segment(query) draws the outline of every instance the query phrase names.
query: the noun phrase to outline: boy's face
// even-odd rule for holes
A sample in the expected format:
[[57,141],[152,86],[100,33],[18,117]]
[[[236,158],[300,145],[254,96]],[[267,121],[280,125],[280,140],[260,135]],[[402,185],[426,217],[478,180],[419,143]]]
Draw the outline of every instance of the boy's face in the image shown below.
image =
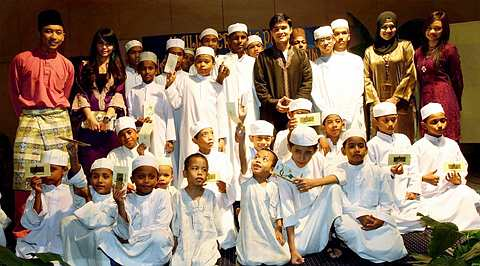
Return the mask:
[[47,25],[42,28],[40,32],[40,43],[43,48],[51,52],[56,51],[60,47],[64,40],[65,34],[63,28],[63,26],[59,25]]
[[274,161],[274,157],[272,153],[272,152],[265,150],[261,150],[256,153],[256,154],[253,160],[252,161],[251,166],[252,172],[254,176],[265,177],[266,177],[270,176],[272,172],[274,167],[273,163]]
[[198,145],[200,150],[203,151],[210,151],[212,148],[214,144],[214,138],[213,129],[211,128],[204,128],[206,129],[202,129],[193,139],[193,142]]
[[330,55],[333,51],[333,49],[335,42],[333,36],[327,36],[318,39],[315,41],[316,47],[320,49],[321,55],[324,56]]
[[306,51],[307,49],[307,42],[304,36],[302,35],[297,35],[292,41],[292,45],[296,47],[300,50]]
[[247,33],[243,32],[234,32],[228,36],[228,41],[229,47],[232,52],[236,54],[243,53],[245,49],[246,43],[248,39],[248,37]]
[[131,180],[135,184],[136,190],[137,195],[147,195],[151,193],[156,186],[158,182],[158,172],[156,168],[151,166],[141,166],[133,170]]
[[187,72],[189,71],[190,67],[194,62],[194,56],[191,54],[187,54],[187,52],[184,56],[184,59],[182,63],[182,69]]
[[65,172],[67,169],[67,167],[50,164],[50,169],[51,175],[46,177],[42,177],[42,183],[46,185],[53,185],[57,186],[60,184]]
[[168,53],[173,54],[178,56],[177,62],[175,70],[180,70],[182,65],[184,53],[184,50],[182,48],[178,47],[172,47],[168,49]]
[[442,136],[446,128],[447,124],[447,119],[444,113],[437,113],[431,115],[425,120],[421,123],[422,127],[425,129],[428,134],[434,136],[438,137]]
[[247,48],[247,54],[252,57],[256,58],[264,49],[263,44],[259,42],[257,42],[250,44]]
[[152,82],[155,78],[155,76],[157,68],[156,63],[152,61],[146,60],[147,61],[142,61],[139,65],[139,69],[138,69],[143,81],[148,84]]
[[393,134],[398,121],[398,115],[385,115],[387,116],[383,116],[375,118],[376,124],[380,132],[391,135],[392,134]]
[[112,178],[113,174],[112,170],[105,168],[98,168],[91,171],[90,182],[90,183],[96,192],[102,195],[105,195],[110,193],[112,188]]
[[253,144],[254,147],[257,152],[263,149],[267,149],[270,148],[273,138],[272,136],[264,135],[258,135],[254,136],[249,136],[250,140]]
[[206,180],[208,173],[208,164],[206,158],[196,157],[192,158],[188,167],[188,168],[183,171],[184,177],[186,177],[188,182],[189,187],[190,186],[197,186],[202,187],[204,184]]
[[343,147],[342,148],[342,153],[347,156],[349,163],[353,165],[358,165],[362,163],[363,163],[364,158],[368,152],[365,140],[361,137],[351,137],[346,140],[346,141]]
[[121,130],[118,135],[118,139],[121,145],[122,145],[128,148],[129,149],[134,149],[137,144],[138,134],[136,130],[132,128],[127,128],[122,130]]
[[173,177],[173,168],[167,165],[160,165],[159,168],[159,175],[158,179],[157,188],[159,188],[166,189],[169,185]]
[[201,40],[201,41],[202,46],[207,46],[211,48],[215,51],[218,49],[218,37],[217,37],[214,35],[205,35]]
[[143,51],[143,48],[140,46],[135,46],[131,48],[130,49],[127,54],[127,61],[128,65],[134,68],[138,65],[140,59],[140,55]]
[[286,21],[282,21],[274,25],[274,26],[270,31],[272,38],[273,36],[274,43],[283,42],[283,43],[288,42],[289,42],[291,33],[292,33],[292,29]]
[[340,116],[335,114],[331,114],[333,115],[328,115],[325,119],[322,126],[324,131],[325,131],[326,136],[330,138],[338,138],[344,125],[344,123]]
[[196,69],[198,74],[202,76],[209,76],[213,67],[213,60],[212,56],[208,55],[199,55],[195,57],[195,67]]
[[299,168],[302,168],[306,166],[313,156],[317,150],[314,146],[302,146],[294,144],[292,144],[288,146],[290,151],[292,155],[291,156],[292,159]]
[[337,28],[333,30],[333,35],[335,40],[335,44],[334,47],[335,51],[343,51],[347,50],[348,46],[348,43],[350,39],[350,34],[348,29],[346,28]]

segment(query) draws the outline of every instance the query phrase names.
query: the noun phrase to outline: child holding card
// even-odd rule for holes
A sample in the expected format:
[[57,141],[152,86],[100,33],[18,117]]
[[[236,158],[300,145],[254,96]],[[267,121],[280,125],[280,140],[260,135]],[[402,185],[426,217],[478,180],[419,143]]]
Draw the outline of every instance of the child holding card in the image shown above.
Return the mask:
[[459,147],[457,142],[442,135],[448,122],[442,106],[437,103],[430,103],[421,108],[421,113],[422,121],[421,125],[426,132],[423,138],[412,145],[418,159],[419,172],[422,177],[421,189],[423,214],[442,222],[451,222],[456,224],[460,230],[480,229],[480,216],[477,212],[475,206],[480,203],[480,195],[466,185],[467,169],[468,165]]

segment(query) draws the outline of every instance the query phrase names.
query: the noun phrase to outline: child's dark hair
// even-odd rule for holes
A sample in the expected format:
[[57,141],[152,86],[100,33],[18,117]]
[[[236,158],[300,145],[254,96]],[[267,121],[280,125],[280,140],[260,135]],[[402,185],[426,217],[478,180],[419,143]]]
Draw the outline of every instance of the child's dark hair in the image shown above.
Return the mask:
[[208,168],[208,162],[207,158],[203,155],[199,153],[195,153],[190,155],[185,159],[184,164],[184,169],[187,170],[191,162],[194,158],[201,158],[205,160],[207,164],[207,170]]
[[292,19],[285,14],[283,13],[277,13],[270,19],[269,24],[269,29],[272,30],[277,23],[283,22],[287,22],[290,27],[292,27],[293,24]]

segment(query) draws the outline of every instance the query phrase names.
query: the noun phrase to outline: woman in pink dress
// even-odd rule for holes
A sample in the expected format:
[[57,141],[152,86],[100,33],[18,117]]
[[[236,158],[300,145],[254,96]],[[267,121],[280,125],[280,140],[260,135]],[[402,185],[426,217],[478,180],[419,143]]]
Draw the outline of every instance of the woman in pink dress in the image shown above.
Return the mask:
[[417,72],[417,77],[420,87],[420,93],[421,107],[431,102],[436,102],[442,104],[446,114],[448,124],[444,135],[458,142],[460,139],[460,121],[461,99],[463,88],[463,80],[460,63],[460,57],[456,48],[453,44],[448,42],[450,33],[449,25],[446,13],[442,11],[434,11],[428,18],[425,23],[425,39],[423,45],[415,51],[415,64]]

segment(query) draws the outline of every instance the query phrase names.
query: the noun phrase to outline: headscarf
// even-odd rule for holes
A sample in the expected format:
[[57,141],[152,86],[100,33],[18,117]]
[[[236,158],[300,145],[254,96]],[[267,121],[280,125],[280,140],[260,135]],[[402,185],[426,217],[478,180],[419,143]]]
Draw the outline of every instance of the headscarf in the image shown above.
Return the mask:
[[388,41],[384,39],[380,36],[380,31],[385,22],[390,22],[390,21],[394,23],[395,27],[397,27],[397,18],[396,14],[390,11],[385,11],[380,14],[377,18],[376,29],[376,34],[373,48],[376,54],[382,55],[387,54],[395,50],[398,44],[398,36],[397,34]]

